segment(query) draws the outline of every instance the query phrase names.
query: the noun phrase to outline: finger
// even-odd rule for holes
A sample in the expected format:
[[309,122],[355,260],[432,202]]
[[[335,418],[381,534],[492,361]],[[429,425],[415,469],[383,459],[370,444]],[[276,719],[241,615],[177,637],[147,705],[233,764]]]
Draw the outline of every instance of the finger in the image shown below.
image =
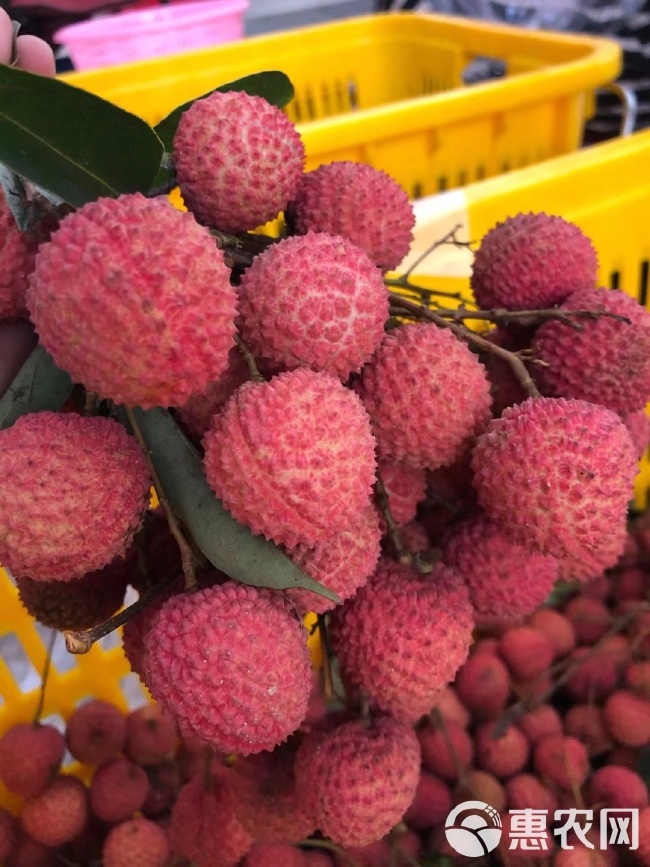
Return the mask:
[[11,57],[13,37],[13,29],[10,17],[4,9],[0,8],[0,64],[6,64],[10,63]]
[[35,73],[46,76],[54,76],[56,71],[56,66],[53,51],[47,43],[41,39],[37,37],[29,35],[19,36],[17,40],[18,58],[18,64],[19,68]]

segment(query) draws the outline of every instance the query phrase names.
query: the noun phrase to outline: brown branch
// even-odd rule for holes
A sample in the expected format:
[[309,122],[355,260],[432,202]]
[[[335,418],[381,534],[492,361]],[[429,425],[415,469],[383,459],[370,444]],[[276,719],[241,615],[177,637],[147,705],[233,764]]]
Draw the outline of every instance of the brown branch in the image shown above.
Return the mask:
[[157,598],[181,576],[182,572],[176,571],[164,580],[158,583],[134,603],[107,620],[89,630],[79,631],[72,630],[64,631],[63,634],[68,652],[75,654],[84,654],[89,652],[94,643],[128,622]]
[[465,342],[469,343],[486,352],[502,358],[508,363],[517,379],[528,395],[535,398],[541,396],[525,365],[517,354],[499,347],[460,324],[448,321],[440,314],[390,292],[390,305],[402,308],[411,313],[417,318],[432,322],[440,327],[449,329],[456,337]]
[[236,264],[246,267],[251,265],[255,257],[282,239],[255,233],[242,233],[238,235],[234,235],[211,228],[210,233],[215,239],[218,248]]
[[391,512],[388,493],[382,479],[378,467],[376,472],[375,495],[376,501],[379,509],[385,522],[387,530],[387,534],[394,550],[395,557],[402,565],[412,565],[413,561],[412,555],[407,551],[403,544],[400,530]]
[[33,720],[34,725],[38,724],[40,717],[43,712],[45,697],[45,693],[50,672],[52,655],[56,639],[57,631],[52,629],[48,643],[42,677],[38,703]]
[[258,383],[262,383],[266,381],[258,369],[255,357],[250,350],[237,334],[234,339],[236,344],[241,352],[248,368],[250,379],[253,382]]
[[437,249],[445,245],[450,245],[468,248],[471,246],[471,242],[461,242],[456,237],[459,230],[463,228],[462,224],[456,224],[446,235],[432,243],[412,264],[407,271],[398,278],[398,285],[405,287],[408,286],[410,276],[417,267]]
[[631,319],[608,311],[576,310],[545,309],[518,311],[510,311],[502,309],[480,310],[469,310],[463,306],[456,309],[439,309],[435,311],[442,317],[456,321],[471,319],[488,321],[497,324],[505,324],[523,321],[527,324],[532,324],[542,321],[557,320],[571,327],[575,330],[581,331],[583,326],[573,321],[573,317],[595,320],[601,317],[606,317],[631,324]]
[[434,289],[422,287],[402,278],[390,278],[384,277],[384,285],[389,288],[405,289],[421,296],[428,300],[432,297],[440,297],[461,301],[466,301],[466,297],[461,293]]
[[197,588],[196,572],[196,557],[190,545],[184,535],[172,508],[167,498],[153,462],[150,451],[145,441],[131,407],[126,407],[127,417],[149,467],[154,486],[158,499],[164,510],[170,530],[180,549],[182,566],[185,579],[185,588],[187,592]]

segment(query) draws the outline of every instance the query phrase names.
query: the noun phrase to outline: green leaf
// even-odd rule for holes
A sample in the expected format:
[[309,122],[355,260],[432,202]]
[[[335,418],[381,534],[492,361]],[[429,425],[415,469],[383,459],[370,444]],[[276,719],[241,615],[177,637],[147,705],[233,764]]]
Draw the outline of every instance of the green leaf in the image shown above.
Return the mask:
[[241,583],[275,589],[304,588],[334,601],[341,601],[338,596],[302,572],[277,547],[235,520],[215,497],[204,476],[201,459],[167,410],[160,408],[145,411],[134,407],[134,416],[151,453],[152,459],[166,495],[178,516],[188,528],[200,549],[214,566]]
[[159,169],[163,151],[162,144],[153,130],[141,119],[94,95],[55,79],[0,65],[0,161],[21,176],[76,207],[103,196],[114,197],[124,193],[147,192]]
[[0,401],[0,429],[8,428],[21,416],[27,413],[49,410],[58,412],[72,392],[73,384],[70,376],[55,365],[51,357],[41,346],[37,346],[29,356]]
[[[254,96],[261,96],[273,105],[282,108],[294,98],[294,88],[289,78],[285,73],[278,71],[267,71],[246,76],[235,81],[222,85],[196,99],[202,99],[214,92],[242,91]],[[155,131],[163,143],[166,151],[172,151],[173,141],[181,115],[197,100],[191,100],[175,109],[155,127]]]

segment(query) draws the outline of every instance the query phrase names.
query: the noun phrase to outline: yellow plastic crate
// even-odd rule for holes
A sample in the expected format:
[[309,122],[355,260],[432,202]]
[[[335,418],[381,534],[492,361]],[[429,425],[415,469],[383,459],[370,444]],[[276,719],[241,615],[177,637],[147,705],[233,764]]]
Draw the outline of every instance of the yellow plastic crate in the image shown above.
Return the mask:
[[[594,89],[614,79],[620,70],[620,48],[612,41],[532,31],[451,17],[405,13],[388,13],[286,32],[171,57],[64,76],[70,84],[89,90],[144,118],[153,126],[177,106],[231,80],[267,69],[281,69],[292,79],[297,95],[287,108],[288,116],[298,124],[306,146],[308,170],[335,160],[363,161],[391,174],[415,198],[466,184],[578,149],[585,120],[592,114]],[[488,55],[508,63],[507,77],[481,85],[463,86],[462,71],[476,58]]]

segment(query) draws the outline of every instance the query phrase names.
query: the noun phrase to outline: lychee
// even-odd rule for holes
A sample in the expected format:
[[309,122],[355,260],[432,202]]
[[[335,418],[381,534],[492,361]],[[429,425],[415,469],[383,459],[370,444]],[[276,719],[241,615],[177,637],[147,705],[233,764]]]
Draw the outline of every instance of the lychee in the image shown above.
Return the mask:
[[6,861],[14,847],[16,842],[16,830],[14,817],[4,808],[0,808],[0,861]]
[[22,825],[26,832],[35,840],[49,846],[56,847],[68,842],[77,836],[83,828],[87,817],[87,802],[85,786],[76,779],[68,776],[60,776],[37,797],[29,799],[24,803],[21,816]]
[[521,680],[527,680],[545,672],[551,664],[554,654],[553,646],[545,634],[529,626],[511,627],[503,636],[499,645],[499,652],[515,678]]
[[415,219],[413,209],[403,188],[387,174],[366,164],[348,161],[335,161],[303,175],[295,197],[288,205],[286,218],[293,231],[300,235],[312,232],[324,232],[345,237],[364,250],[373,262],[384,272],[397,267],[409,251]]
[[253,837],[244,830],[235,815],[233,794],[217,779],[205,778],[205,774],[198,774],[181,789],[171,814],[171,822],[168,833],[172,851],[190,860],[198,867],[234,867],[253,845]]
[[569,659],[570,673],[565,686],[567,692],[572,699],[579,702],[596,701],[601,701],[608,696],[615,687],[618,677],[615,664],[613,659],[602,654],[591,653],[590,648],[580,647],[573,651]]
[[38,246],[35,240],[19,230],[14,216],[7,202],[4,193],[0,193],[0,319],[12,318],[26,315],[25,293],[28,283],[28,277],[34,267],[34,261]]
[[166,833],[156,823],[143,818],[135,818],[120,824],[112,828],[105,841],[102,853],[102,862],[105,867],[164,867],[168,863],[169,853],[169,845]]
[[147,765],[146,770],[149,781],[149,790],[141,811],[148,818],[155,819],[168,814],[175,801],[181,785],[181,771],[178,763],[172,759],[152,765]]
[[548,320],[537,331],[533,343],[537,356],[544,364],[535,371],[545,395],[581,399],[604,406],[623,415],[643,409],[650,398],[650,313],[629,295],[619,290],[586,288],[571,295],[560,307],[560,311],[587,310],[615,314],[629,321],[624,321],[608,316],[599,316],[594,319],[581,318],[578,323],[582,330],[576,331],[570,324],[557,320]]
[[476,302],[482,309],[501,308],[512,310],[531,310],[548,308],[562,303],[575,291],[595,287],[598,264],[595,250],[591,242],[576,225],[556,216],[539,213],[520,213],[497,224],[484,236],[474,258],[471,286]]
[[[492,411],[494,417],[500,416],[504,409],[510,406],[521,403],[527,399],[528,395],[516,376],[509,362],[502,357],[491,352],[479,352],[479,359],[484,366],[490,383],[490,392],[493,400]],[[498,327],[482,335],[489,343],[512,352],[520,352],[525,349],[529,349],[532,336],[531,330],[526,328],[510,329]]]
[[458,572],[467,585],[477,624],[487,625],[497,622],[519,622],[536,608],[546,599],[558,577],[558,564],[556,559],[538,554],[512,542],[499,526],[483,516],[475,516],[455,525],[443,545],[443,561]]
[[561,848],[554,853],[552,863],[554,867],[608,867],[609,863],[606,856],[606,853],[595,848],[588,847],[578,841],[572,841],[570,835],[568,839],[573,848]]
[[140,676],[141,680],[144,676],[143,672],[144,658],[144,638],[154,622],[155,616],[165,602],[182,589],[175,586],[168,591],[164,592],[149,605],[137,612],[123,627],[122,636],[123,649],[132,670]]
[[379,462],[378,470],[387,493],[392,516],[398,525],[402,526],[408,524],[415,519],[418,504],[425,498],[426,490],[426,475],[423,469],[415,469],[399,462]]
[[571,622],[564,614],[552,608],[540,608],[532,613],[528,621],[529,625],[546,635],[553,646],[555,659],[563,657],[575,647],[576,641],[575,631]]
[[517,727],[521,729],[532,746],[544,737],[551,735],[561,735],[563,732],[562,721],[557,711],[552,705],[547,704],[543,704],[528,711],[517,719]]
[[192,215],[173,208],[164,197],[148,199],[138,193],[113,199],[102,198],[86,205],[65,218],[49,243],[41,246],[26,301],[43,346],[72,378],[104,398],[142,408],[182,405],[192,394],[202,391],[226,369],[235,331],[236,293],[230,282],[230,271],[208,230],[198,225]]
[[431,548],[431,542],[427,531],[424,525],[420,522],[416,520],[408,523],[400,528],[400,538],[405,551],[412,554],[423,553],[427,551]]
[[571,620],[579,644],[591,645],[596,643],[606,632],[611,622],[611,614],[607,607],[601,602],[583,595],[572,598],[565,607],[564,613]]
[[609,570],[617,564],[624,550],[626,535],[626,527],[621,523],[612,528],[611,534],[598,547],[591,551],[584,551],[576,558],[565,558],[559,560],[559,576],[561,580],[568,582],[580,582],[584,585],[591,583],[590,592],[593,593],[594,589],[593,582],[602,580],[605,570]]
[[650,418],[645,409],[641,409],[623,416],[623,420],[630,434],[637,452],[638,459],[641,460],[646,452],[650,443]]
[[173,156],[178,181],[184,201],[200,222],[227,232],[241,232],[253,229],[275,218],[295,195],[303,172],[304,146],[298,132],[282,111],[259,96],[253,96],[241,91],[214,92],[205,98],[195,101],[181,117],[173,143]]
[[611,764],[600,768],[593,773],[586,785],[585,799],[589,806],[597,808],[631,808],[642,809],[648,806],[649,798],[646,785],[640,776],[632,770],[628,768]]
[[291,369],[304,366],[323,371],[345,380],[371,358],[384,337],[384,325],[389,316],[388,295],[380,272],[361,249],[343,238],[325,234],[309,233],[303,237],[289,237],[271,246],[254,260],[242,277],[238,291],[242,338],[255,355],[275,365]]
[[174,721],[155,704],[149,704],[130,713],[126,718],[127,735],[125,751],[129,758],[141,765],[154,765],[173,755],[177,746],[178,736]]
[[629,690],[622,689],[616,691],[611,694],[604,705],[603,712],[606,724],[609,731],[616,740],[623,745],[637,747],[647,745],[650,741],[650,700]]
[[607,731],[601,708],[593,704],[577,704],[568,709],[564,719],[566,734],[584,743],[590,755],[597,755],[603,753],[613,745]]
[[[338,595],[342,602],[347,600],[364,584],[376,568],[380,554],[381,531],[378,511],[371,505],[367,505],[360,519],[327,540],[313,547],[299,545],[285,552],[299,569]],[[285,592],[299,610],[322,613],[335,607],[336,603],[310,591],[301,589],[289,589]]]
[[126,718],[117,707],[107,702],[96,700],[92,700],[75,709],[67,721],[66,740],[69,751],[80,762],[91,765],[101,765],[116,757],[123,749],[126,739]]
[[613,592],[614,596],[617,600],[632,599],[636,599],[640,600],[644,597],[647,580],[647,576],[644,569],[633,567],[626,567],[618,570],[613,583]]
[[414,570],[387,560],[381,560],[376,572],[352,599],[334,611],[331,621],[332,643],[345,679],[367,696],[372,706],[412,722],[430,711],[436,700],[438,691],[450,681],[467,657],[473,624],[471,608],[466,589],[456,574],[439,562],[430,575],[422,576]]
[[31,616],[47,627],[63,631],[67,629],[80,630],[89,629],[112,616],[122,606],[129,576],[124,557],[118,557],[102,569],[88,573],[81,578],[70,581],[36,581],[30,578],[17,578],[16,583],[20,600]]
[[566,790],[581,786],[586,778],[590,768],[586,747],[580,741],[573,737],[551,735],[539,741],[535,746],[533,752],[533,763],[536,771],[542,780]]
[[137,443],[119,423],[107,418],[41,412],[24,415],[11,427],[0,432],[0,471],[5,495],[0,506],[0,561],[17,576],[43,581],[70,581],[105,566],[127,549],[147,507],[150,485],[148,469]]
[[370,414],[381,460],[401,462],[414,468],[435,468],[453,463],[460,458],[477,435],[482,432],[490,416],[489,384],[484,369],[473,353],[450,332],[434,325],[407,324],[393,330],[384,338],[371,363],[363,369],[360,394]]
[[307,736],[299,748],[295,768],[298,791],[314,821],[315,826],[335,842],[344,846],[363,846],[387,834],[402,817],[413,800],[420,774],[420,749],[416,735],[411,728],[385,716],[368,722],[362,720],[345,723],[326,733],[315,732]]
[[52,782],[57,773],[65,752],[65,741],[57,729],[49,725],[18,724],[7,731],[0,740],[0,779],[12,793],[26,797],[36,797]]
[[300,849],[285,843],[271,843],[265,842],[255,844],[249,851],[243,861],[242,867],[306,867],[304,855]]
[[627,429],[613,412],[583,401],[547,398],[530,398],[522,404],[506,409],[501,418],[492,420],[473,451],[474,484],[481,504],[488,515],[517,543],[552,556],[579,558],[583,553],[597,550],[618,526],[624,524],[637,470],[636,457]]
[[472,768],[463,774],[462,780],[459,780],[454,790],[454,804],[458,804],[464,801],[471,800],[476,798],[489,804],[500,813],[506,807],[506,796],[504,787],[494,775],[478,769]]
[[[223,752],[251,753],[274,748],[295,731],[305,717],[311,685],[310,657],[306,644],[306,630],[292,615],[289,607],[278,594],[233,582],[194,593],[175,596],[163,604],[145,638],[144,676],[151,694],[175,720],[183,737],[195,738]],[[196,659],[205,661],[197,666]]]
[[473,742],[468,733],[457,723],[447,722],[441,726],[435,726],[430,723],[423,724],[418,733],[424,766],[432,773],[450,782],[457,780],[463,771],[471,767],[474,755]]
[[340,851],[334,854],[334,862],[337,867],[350,867],[350,859],[359,867],[391,867],[390,863],[391,859],[391,847],[386,839],[381,839],[364,846],[347,846]]
[[230,349],[228,356],[228,365],[218,378],[207,385],[204,390],[193,395],[178,409],[180,418],[190,434],[199,443],[210,427],[214,416],[220,411],[235,391],[249,379],[249,372],[241,350],[236,345]]
[[650,661],[644,661],[632,662],[627,668],[625,672],[625,677],[626,685],[633,690],[648,698],[650,697]]
[[361,518],[367,506],[376,468],[375,445],[367,415],[357,396],[328,374],[301,369],[279,375],[264,384],[250,383],[237,390],[204,439],[206,479],[235,519],[250,526],[252,530],[289,547],[302,543],[311,546],[327,540]]
[[14,849],[8,862],[7,867],[57,867],[55,860],[55,852],[52,848],[41,843],[22,833]]
[[484,723],[477,728],[475,735],[475,743],[477,764],[483,769],[501,779],[514,775],[521,771],[527,763],[530,749],[528,741],[525,736],[520,730],[513,726],[508,727],[502,734],[499,730],[499,721]]
[[455,684],[459,697],[467,709],[480,718],[490,718],[499,714],[505,707],[511,688],[510,677],[507,669],[503,662],[493,654],[485,653],[474,653],[459,670],[456,675]]
[[145,770],[130,760],[123,758],[118,758],[101,766],[96,770],[91,783],[89,795],[91,809],[96,816],[105,822],[110,823],[120,822],[132,817],[135,812],[141,809],[149,792],[149,781]]
[[440,779],[422,770],[419,779],[414,798],[404,816],[404,821],[412,828],[419,832],[443,824],[452,806],[451,794],[448,785]]
[[471,716],[464,703],[460,701],[457,691],[453,686],[446,685],[441,691],[436,701],[435,708],[446,722],[454,722],[458,724],[462,727],[468,727]]
[[262,752],[236,761],[233,768],[223,773],[223,781],[235,795],[234,806],[236,814],[243,827],[258,840],[268,842],[295,842],[309,836],[314,831],[314,826],[297,791],[294,772],[296,749],[296,744],[291,741],[276,748],[271,752]]
[[548,787],[544,786],[536,776],[526,773],[522,773],[510,778],[505,784],[507,802],[510,809],[524,809],[541,810],[553,814],[558,806],[558,802],[552,791]]

